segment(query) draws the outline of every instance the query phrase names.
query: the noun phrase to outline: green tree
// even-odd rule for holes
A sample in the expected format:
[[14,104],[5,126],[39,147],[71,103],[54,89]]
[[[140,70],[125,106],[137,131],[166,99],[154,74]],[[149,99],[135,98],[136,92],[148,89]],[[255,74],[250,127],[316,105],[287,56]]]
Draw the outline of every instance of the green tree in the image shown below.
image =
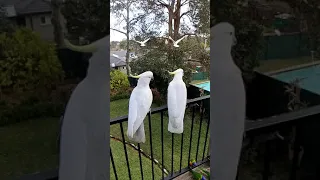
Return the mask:
[[305,33],[308,35],[309,39],[309,46],[311,51],[318,51],[318,54],[320,54],[320,42],[319,44],[320,38],[320,26],[319,22],[320,14],[320,2],[317,0],[304,0],[306,1],[300,0],[280,0],[287,3],[291,6],[294,11],[293,12],[296,17],[298,17],[301,25],[302,23],[304,27],[301,27],[301,29],[305,29]]
[[147,17],[149,16],[148,13],[141,13],[143,14],[133,13],[138,9],[140,1],[138,0],[111,0],[111,12],[116,16],[119,23],[124,22],[125,22],[125,26],[122,31],[122,29],[110,28],[112,30],[116,31],[125,35],[126,36],[125,43],[125,48],[127,52],[126,55],[126,65],[127,75],[131,74],[130,73],[129,58],[130,48],[131,50],[130,36],[136,29],[135,25],[139,22],[143,21],[145,23],[141,23],[144,27],[147,23],[146,22]]
[[60,63],[57,57],[54,45],[48,43],[41,39],[39,35],[26,28],[20,28],[11,33],[4,33],[0,34],[0,72],[1,70],[0,79],[0,83],[1,89],[7,88],[17,91],[34,90],[43,88],[49,90],[62,80],[63,76],[63,71]]
[[249,81],[253,76],[253,72],[255,67],[259,66],[259,58],[262,52],[263,44],[263,38],[262,34],[263,32],[262,17],[255,15],[253,15],[257,8],[257,4],[253,1],[249,1],[248,5],[240,5],[243,3],[235,3],[231,0],[226,0],[222,1],[215,1],[211,2],[210,6],[211,18],[211,27],[220,22],[228,22],[232,24],[235,28],[235,32],[238,43],[233,49],[232,54],[235,62],[243,72],[245,81]]
[[136,61],[130,64],[133,73],[138,74],[142,73],[146,71],[152,71],[154,75],[154,81],[151,82],[151,86],[156,87],[164,99],[166,97],[167,89],[168,84],[172,77],[167,71],[173,71],[179,68],[184,69],[184,80],[187,85],[191,80],[191,73],[192,71],[190,65],[185,62],[184,56],[181,56],[184,50],[180,49],[174,50],[171,52],[173,58],[169,59],[167,56],[169,48],[168,46],[160,46],[159,48],[151,50],[147,52]]
[[66,28],[68,32],[68,39],[78,41],[79,37],[83,37],[86,41],[92,42],[97,40],[109,34],[110,14],[109,15],[110,5],[108,1],[93,0],[71,1],[65,1],[61,9],[62,14],[66,20]]
[[118,70],[113,70],[111,71],[110,72],[110,87],[111,91],[115,92],[117,93],[126,91],[130,86],[128,78],[124,73]]
[[[204,38],[198,37],[199,34],[209,34],[209,22],[208,18],[204,18],[205,16],[209,17],[210,16],[208,4],[209,4],[208,0],[187,0],[183,1],[179,0],[167,1],[157,0],[155,1],[141,1],[139,8],[146,13],[151,14],[157,19],[157,23],[151,22],[152,23],[158,25],[165,23],[168,30],[167,34],[175,40],[180,38],[185,35],[195,35],[197,36],[187,38],[178,44],[181,46],[178,48],[172,47],[173,43],[167,40],[167,45],[164,38],[154,38],[154,40],[150,40],[152,45],[143,51],[144,56],[140,56],[138,60],[131,64],[132,72],[139,73],[149,70],[153,72],[155,78],[153,84],[159,91],[164,98],[166,95],[168,83],[172,78],[167,71],[172,71],[180,68],[184,69],[184,80],[188,85],[191,80],[193,67],[194,64],[198,64],[209,67],[210,62],[210,58],[209,54],[202,45],[204,42]],[[137,32],[137,36],[145,37],[146,35],[145,29],[149,29],[147,24],[145,27],[140,25],[141,31]],[[189,17],[196,30],[191,32],[190,24],[187,24],[183,22],[184,17]],[[185,6],[189,6],[186,11],[182,11]],[[148,32],[152,35],[152,30]],[[202,14],[199,12],[203,9]],[[207,9],[204,8],[207,4]]]

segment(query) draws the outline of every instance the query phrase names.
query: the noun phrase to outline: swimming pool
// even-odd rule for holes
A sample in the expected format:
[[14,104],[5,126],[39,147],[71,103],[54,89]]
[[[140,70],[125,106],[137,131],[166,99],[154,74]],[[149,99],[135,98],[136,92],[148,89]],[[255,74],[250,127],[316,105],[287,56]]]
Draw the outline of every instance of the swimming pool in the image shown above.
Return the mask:
[[302,79],[300,83],[300,87],[307,90],[317,94],[320,94],[320,65],[314,65],[310,66],[301,68],[278,73],[271,76],[272,77],[276,79],[280,80],[284,82],[289,83],[297,78]]
[[210,92],[210,81],[208,81],[204,82],[195,84],[192,84],[192,85],[205,90],[206,91]]

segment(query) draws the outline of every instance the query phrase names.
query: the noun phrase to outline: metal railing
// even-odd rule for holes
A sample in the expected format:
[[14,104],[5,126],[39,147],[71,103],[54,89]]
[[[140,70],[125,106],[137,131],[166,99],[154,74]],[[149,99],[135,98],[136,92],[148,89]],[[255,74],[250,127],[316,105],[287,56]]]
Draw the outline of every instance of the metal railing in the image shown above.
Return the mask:
[[[154,166],[157,161],[154,157],[154,148],[153,150],[154,143],[153,141],[155,137],[153,137],[152,128],[153,121],[152,120],[152,114],[160,114],[161,128],[161,137],[157,137],[161,140],[161,160],[162,174],[161,179],[168,180],[172,179],[188,171],[189,169],[188,164],[191,159],[195,159],[198,166],[208,161],[209,159],[209,155],[205,153],[208,147],[209,124],[210,122],[208,117],[204,122],[205,108],[201,108],[200,115],[198,132],[194,132],[194,126],[196,119],[195,117],[197,108],[201,105],[203,101],[209,101],[210,96],[203,96],[198,98],[187,101],[187,107],[186,111],[191,110],[191,129],[189,138],[189,142],[184,142],[185,138],[184,137],[185,132],[181,134],[175,134],[171,133],[171,152],[165,152],[164,149],[164,132],[165,118],[164,116],[168,109],[166,105],[156,108],[152,109],[150,113],[147,115],[147,119],[149,127],[149,133],[150,157],[151,161],[150,163],[152,171],[152,180],[156,179],[155,178],[155,168]],[[123,123],[128,120],[128,116],[126,115],[111,120],[110,125],[115,125],[119,124],[120,128],[122,141],[123,145],[123,149],[125,153],[125,158],[128,174],[129,179],[132,179],[132,173],[140,173],[141,179],[150,179],[144,177],[144,167],[142,164],[142,153],[141,146],[139,143],[136,145],[131,143],[127,143],[125,139]],[[129,162],[128,152],[127,148],[127,144],[131,144],[137,150],[139,154],[139,158],[140,172],[131,172],[131,166]],[[117,170],[114,159],[111,147],[110,149],[111,162],[114,176],[116,180],[120,179]],[[180,151],[178,152],[174,150],[175,144],[175,136],[181,136]],[[177,171],[174,170],[174,153],[179,153],[179,170]],[[187,155],[183,153],[184,149],[184,143],[189,143],[188,150],[188,156],[187,161],[183,161],[183,155]],[[206,123],[204,138],[204,143],[201,147],[200,140],[202,133],[204,123]],[[165,156],[171,156],[171,162],[164,164]],[[191,152],[192,148],[196,148],[196,153],[195,158],[191,157]],[[162,167],[170,165],[170,173],[166,174],[166,170]],[[194,134],[198,134],[196,140],[197,144],[193,145]],[[190,129],[184,128],[184,131],[188,131]],[[203,149],[202,154],[200,151],[200,147]],[[202,157],[198,157],[199,151]]]
[[[288,179],[291,180],[298,179],[297,175],[298,169],[298,158],[300,150],[301,138],[301,130],[299,125],[310,122],[310,118],[319,117],[320,115],[320,105],[293,112],[282,114],[274,117],[270,117],[255,121],[247,121],[245,126],[246,130],[246,138],[254,138],[262,134],[273,132],[285,127],[295,126],[297,127],[296,140],[293,145],[294,149],[293,157],[290,167],[288,167]],[[167,174],[163,170],[160,178],[165,180],[172,179],[188,171],[189,171],[187,161],[183,161],[183,150],[187,152],[187,160],[190,160],[191,156],[191,150],[193,146],[191,146],[192,138],[190,137],[189,141],[183,141],[183,137],[180,145],[179,162],[178,161],[179,167],[176,172],[174,168],[173,157],[175,152],[172,148],[170,152],[165,152],[163,146],[165,141],[164,136],[164,116],[168,106],[164,106],[152,109],[151,114],[148,115],[147,120],[150,129],[155,122],[151,120],[152,115],[160,114],[161,126],[161,137],[155,137],[161,139],[161,165],[168,164],[171,170]],[[151,179],[146,177],[143,170],[146,165],[150,167],[151,166],[152,179],[155,179],[155,163],[160,162],[154,159],[154,151],[153,132],[149,131],[150,157],[152,160],[149,165],[140,163],[142,162],[142,154],[144,153],[141,149],[142,145],[138,144],[135,147],[139,154],[139,164],[134,164],[140,166],[140,171],[133,172],[130,168],[134,166],[129,162],[128,145],[129,145],[126,141],[122,141],[123,149],[118,149],[125,152],[126,170],[130,179],[133,174],[139,173],[142,178],[140,179]],[[199,141],[199,136],[201,129],[205,129],[205,138],[208,139],[209,124],[210,122],[208,118],[207,128],[199,127],[199,131],[195,132],[194,127],[196,110],[199,104],[205,100],[209,100],[210,96],[205,96],[194,99],[188,101],[188,109],[191,109],[191,131],[190,136],[194,136],[194,133],[198,133],[196,147],[196,153],[201,152],[202,148],[200,150]],[[261,172],[262,179],[266,180],[270,179],[271,170],[270,166],[271,162],[270,146],[272,146],[272,141],[268,140],[265,144],[265,150],[263,164],[263,168]],[[58,170],[56,169],[49,172],[36,173],[23,177],[22,180],[58,180]],[[111,120],[110,125],[119,125],[122,139],[125,139],[123,122],[125,124],[127,120],[127,116],[122,116]],[[205,140],[201,158],[195,157],[199,165],[209,161],[210,155],[205,153],[205,147],[209,144],[207,140]],[[110,166],[115,167],[116,163],[112,149],[110,149]],[[123,172],[121,172],[121,178],[117,169],[118,168],[113,168],[114,177],[113,178],[121,180],[123,176]],[[179,136],[172,134],[171,147],[174,147],[175,144],[174,137]],[[200,124],[202,124],[204,120],[203,111],[201,111]],[[166,157],[172,159],[169,163],[163,161]],[[183,148],[186,143],[189,144],[187,150]]]

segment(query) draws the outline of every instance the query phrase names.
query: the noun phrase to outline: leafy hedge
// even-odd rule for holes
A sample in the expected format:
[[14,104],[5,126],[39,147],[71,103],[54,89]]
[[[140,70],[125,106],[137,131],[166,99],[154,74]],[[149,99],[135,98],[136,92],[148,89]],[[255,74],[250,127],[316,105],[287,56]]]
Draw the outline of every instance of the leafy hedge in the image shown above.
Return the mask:
[[24,121],[35,118],[48,117],[60,117],[62,114],[64,110],[64,104],[60,103],[44,102],[37,102],[39,103],[31,104],[21,104],[14,106],[4,106],[2,103],[2,106],[0,110],[0,126],[7,125]]
[[111,71],[110,72],[110,90],[115,92],[126,91],[130,86],[130,84],[127,75],[118,70],[113,70]]
[[12,91],[23,91],[38,88],[52,89],[57,83],[61,81],[64,75],[61,65],[56,54],[54,45],[42,40],[40,36],[31,30],[26,28],[18,28],[12,33],[1,33],[0,36],[0,88],[12,89]]

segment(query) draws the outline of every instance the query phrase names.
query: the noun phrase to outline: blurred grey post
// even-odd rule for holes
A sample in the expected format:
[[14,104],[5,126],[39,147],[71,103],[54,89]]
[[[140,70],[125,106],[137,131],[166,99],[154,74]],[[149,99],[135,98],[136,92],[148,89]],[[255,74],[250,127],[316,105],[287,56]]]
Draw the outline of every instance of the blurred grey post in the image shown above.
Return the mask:
[[232,46],[236,44],[236,39],[234,27],[229,23],[225,22],[221,22],[211,28],[210,54],[211,60],[210,68],[211,72],[211,92],[210,96],[211,101],[210,106],[210,129],[211,133],[210,137],[211,155],[210,167],[212,170],[212,178],[215,180],[235,180],[236,178],[242,144],[245,121],[245,90],[241,71],[235,64],[232,58],[231,53]]
[[66,40],[65,43],[66,47],[74,51],[92,53],[87,71],[87,75],[77,86],[72,93],[67,105],[63,119],[61,130],[59,172],[59,180],[108,180],[110,167],[110,139],[109,135],[110,119],[109,107],[110,103],[110,63],[109,59],[110,55],[110,34],[88,45],[78,46],[72,44]]

